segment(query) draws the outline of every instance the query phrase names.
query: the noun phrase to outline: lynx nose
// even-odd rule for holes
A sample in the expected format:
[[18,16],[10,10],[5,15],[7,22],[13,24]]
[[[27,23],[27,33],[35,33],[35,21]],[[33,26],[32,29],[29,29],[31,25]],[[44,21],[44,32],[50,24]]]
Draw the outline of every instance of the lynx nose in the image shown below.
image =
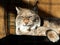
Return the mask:
[[25,19],[23,20],[25,24],[28,24],[29,20],[30,19]]

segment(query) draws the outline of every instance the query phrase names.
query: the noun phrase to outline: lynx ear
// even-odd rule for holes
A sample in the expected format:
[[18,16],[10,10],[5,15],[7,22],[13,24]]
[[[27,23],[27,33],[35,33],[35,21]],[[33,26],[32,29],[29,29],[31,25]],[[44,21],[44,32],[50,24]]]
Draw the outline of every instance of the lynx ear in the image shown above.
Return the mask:
[[22,10],[22,8],[20,7],[16,7],[17,14],[18,12],[19,14]]
[[20,10],[17,6],[16,9],[17,13],[21,12],[20,11]]

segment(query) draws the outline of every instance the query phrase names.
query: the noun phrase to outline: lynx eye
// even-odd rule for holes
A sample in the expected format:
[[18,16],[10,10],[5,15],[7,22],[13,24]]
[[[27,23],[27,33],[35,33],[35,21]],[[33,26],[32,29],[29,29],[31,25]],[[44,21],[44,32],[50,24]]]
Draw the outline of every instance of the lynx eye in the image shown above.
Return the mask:
[[21,18],[24,18],[22,15]]
[[31,16],[27,17],[29,18],[33,17]]

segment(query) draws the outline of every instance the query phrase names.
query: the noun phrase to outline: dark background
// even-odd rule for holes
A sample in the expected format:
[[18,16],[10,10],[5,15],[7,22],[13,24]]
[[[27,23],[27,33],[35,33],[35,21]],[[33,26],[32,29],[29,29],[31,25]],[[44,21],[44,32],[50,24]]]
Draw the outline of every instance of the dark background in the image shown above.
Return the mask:
[[42,45],[59,45],[60,44],[60,40],[57,42],[53,43],[48,40],[47,37],[41,36],[42,37],[38,36],[32,36],[20,35],[21,36],[14,35],[10,35],[8,36],[4,37],[6,38],[0,39],[1,42],[0,43],[2,45],[24,45],[22,44],[26,45],[26,44],[30,45],[28,44],[33,45],[39,45],[37,44]]

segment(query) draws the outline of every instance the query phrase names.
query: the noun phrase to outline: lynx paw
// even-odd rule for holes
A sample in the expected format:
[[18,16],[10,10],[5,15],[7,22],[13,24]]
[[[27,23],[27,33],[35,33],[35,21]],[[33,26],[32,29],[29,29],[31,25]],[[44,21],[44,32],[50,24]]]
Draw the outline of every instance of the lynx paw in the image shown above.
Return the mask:
[[55,31],[51,30],[47,31],[47,34],[46,34],[49,40],[53,42],[57,42],[59,40],[59,36]]

